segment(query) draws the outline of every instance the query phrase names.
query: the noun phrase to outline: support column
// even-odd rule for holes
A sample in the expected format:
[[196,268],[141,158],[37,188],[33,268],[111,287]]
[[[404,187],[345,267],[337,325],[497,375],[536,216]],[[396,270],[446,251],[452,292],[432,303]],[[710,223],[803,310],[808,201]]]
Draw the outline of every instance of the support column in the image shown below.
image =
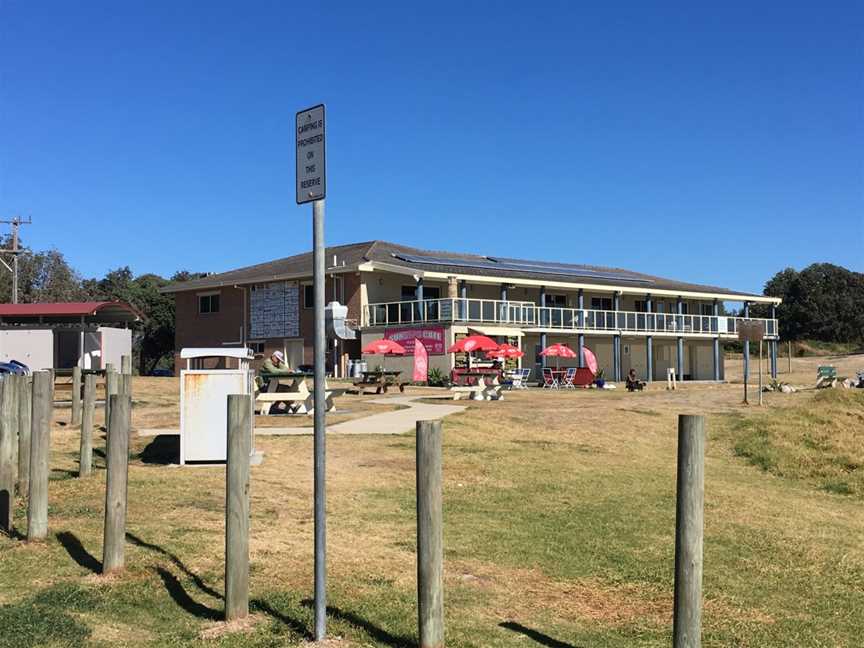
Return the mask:
[[677,340],[676,367],[676,379],[683,382],[684,349],[683,342],[684,339],[681,333],[683,333],[683,300],[681,296],[678,296],[677,301],[677,316],[676,328],[679,333]]
[[464,280],[462,280],[459,285],[459,290],[461,301],[461,308],[460,319],[464,320],[468,320],[468,306],[467,297],[468,293],[467,286],[467,282]]
[[[648,335],[646,339],[646,355],[647,353],[646,382],[653,382],[653,335]],[[646,296],[646,329],[650,331],[654,328],[654,321],[650,314],[653,313],[652,296],[649,292]]]
[[507,320],[507,303],[508,298],[507,291],[507,284],[502,284],[500,288],[500,300],[501,302],[499,316],[499,320],[506,322]]
[[[585,366],[584,361],[584,355],[583,351],[584,347],[584,334],[580,332],[577,339],[577,347],[578,365],[580,368]],[[580,328],[584,327],[584,290],[580,288],[578,291],[578,308],[580,312],[578,316]]]
[[424,306],[423,302],[424,298],[423,289],[423,277],[418,277],[416,281],[415,294],[415,299],[418,303],[416,305],[415,320],[423,321]]
[[[743,362],[743,369],[745,382],[749,377],[749,368],[750,346],[750,341],[744,341]],[[749,309],[749,302],[745,301],[743,304],[743,314],[744,318],[750,318]]]
[[[714,381],[720,381],[720,362],[719,339],[719,334],[716,334],[713,338],[713,357],[714,363],[713,367],[714,371]],[[716,298],[713,303],[713,314],[715,318],[719,318],[719,304]]]
[[[777,380],[777,346],[778,344],[777,339],[769,340],[770,365],[770,370],[772,379]],[[770,315],[771,319],[776,319],[776,305],[772,303],[770,310]],[[775,330],[775,335],[779,335],[779,330]]]
[[[547,324],[547,314],[545,310],[546,304],[546,291],[545,286],[542,286],[540,290],[540,300],[541,312],[540,323],[541,327],[545,327]],[[540,342],[541,350],[547,348],[547,334],[543,331],[540,335]],[[541,356],[540,367],[542,369],[546,367],[546,356]]]
[[615,382],[620,382],[622,378],[621,375],[621,366],[622,362],[621,351],[621,337],[617,319],[618,317],[617,312],[620,307],[620,294],[617,290],[613,296],[613,310],[616,311],[616,328],[619,332],[614,335],[613,342],[613,374]]

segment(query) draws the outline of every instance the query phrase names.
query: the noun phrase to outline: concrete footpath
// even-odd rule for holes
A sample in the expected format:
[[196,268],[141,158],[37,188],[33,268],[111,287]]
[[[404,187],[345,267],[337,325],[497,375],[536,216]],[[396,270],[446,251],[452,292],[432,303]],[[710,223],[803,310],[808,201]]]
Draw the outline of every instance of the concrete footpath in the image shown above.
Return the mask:
[[[424,403],[416,402],[424,396],[401,396],[375,399],[368,401],[373,403],[405,406],[397,410],[376,414],[327,426],[327,435],[395,435],[415,430],[417,421],[441,419],[449,415],[465,410],[466,406]],[[290,436],[313,435],[313,427],[260,427],[255,429],[255,435]],[[145,437],[164,435],[179,435],[179,429],[159,428],[157,429],[138,429],[138,435]]]

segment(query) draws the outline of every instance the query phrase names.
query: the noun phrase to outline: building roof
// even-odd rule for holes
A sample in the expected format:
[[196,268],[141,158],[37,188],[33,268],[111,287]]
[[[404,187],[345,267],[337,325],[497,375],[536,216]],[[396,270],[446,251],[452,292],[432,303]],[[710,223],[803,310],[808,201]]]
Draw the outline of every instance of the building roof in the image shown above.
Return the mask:
[[[402,271],[408,274],[456,275],[462,277],[495,278],[564,284],[575,284],[610,289],[624,287],[629,292],[673,292],[709,294],[728,299],[753,297],[765,301],[778,301],[772,298],[716,286],[698,284],[646,274],[620,268],[568,263],[559,263],[419,249],[381,240],[326,248],[325,256],[328,272],[336,271],[379,268],[383,270]],[[310,276],[312,271],[312,252],[297,255],[170,285],[162,292],[176,292],[273,281]]]
[[89,302],[65,302],[12,304],[8,303],[0,304],[0,317],[5,322],[37,319],[42,318],[49,321],[77,320],[84,319],[93,322],[103,322],[107,323],[132,322],[142,319],[142,315],[133,307],[123,302],[101,301]]

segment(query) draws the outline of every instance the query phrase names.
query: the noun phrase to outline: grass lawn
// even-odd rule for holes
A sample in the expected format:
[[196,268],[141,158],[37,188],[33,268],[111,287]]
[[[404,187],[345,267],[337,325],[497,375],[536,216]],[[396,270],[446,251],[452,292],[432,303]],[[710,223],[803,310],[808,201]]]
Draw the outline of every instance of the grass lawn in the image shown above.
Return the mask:
[[[860,646],[864,615],[864,480],[864,392],[766,394],[766,407],[741,407],[741,385],[692,384],[672,393],[655,384],[644,393],[581,391],[567,393],[515,392],[499,403],[466,403],[469,409],[444,420],[446,644],[451,647],[520,647],[669,646],[671,638],[675,497],[676,414],[700,412],[707,414],[704,646]],[[105,470],[84,481],[76,478],[78,433],[61,424],[69,414],[58,409],[52,447],[48,542],[30,545],[15,539],[0,538],[0,647],[156,645],[161,646],[288,646],[307,642],[311,625],[312,537],[312,440],[308,437],[258,437],[265,461],[252,469],[251,578],[253,618],[235,628],[223,625],[224,467],[181,468],[163,464],[150,439],[134,439],[129,488],[127,571],[119,577],[99,577]],[[330,630],[335,646],[409,647],[416,643],[416,614],[413,433],[400,436],[331,436],[328,440]],[[136,378],[135,427],[160,427],[175,414],[170,380]],[[846,375],[864,366],[861,356],[837,360]],[[798,365],[791,377],[801,386],[812,379],[810,365]],[[360,397],[345,397],[344,408],[367,411]],[[19,502],[15,520],[23,531],[26,515]]]

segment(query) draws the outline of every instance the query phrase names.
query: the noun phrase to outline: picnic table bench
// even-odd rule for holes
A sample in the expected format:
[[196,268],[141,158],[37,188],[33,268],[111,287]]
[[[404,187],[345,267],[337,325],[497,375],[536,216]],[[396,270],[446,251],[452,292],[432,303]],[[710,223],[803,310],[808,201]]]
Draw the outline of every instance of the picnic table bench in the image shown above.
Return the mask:
[[363,371],[359,380],[355,380],[353,385],[363,391],[363,387],[372,386],[376,387],[376,394],[384,393],[386,394],[390,386],[397,386],[400,392],[404,392],[405,385],[410,382],[400,381],[398,379],[402,372],[393,370],[389,371],[385,370],[383,371]]
[[[294,372],[287,374],[264,374],[259,377],[266,381],[266,389],[255,391],[255,409],[259,411],[266,417],[275,403],[285,402],[288,407],[288,414],[304,414],[309,415],[314,412],[314,389],[309,389],[305,379],[312,375],[302,372]],[[333,389],[328,386],[325,379],[324,391],[325,395],[325,412],[335,411],[335,405],[334,398],[343,395],[346,389]]]
[[459,374],[459,379],[450,389],[454,400],[458,400],[467,394],[473,400],[503,400],[503,388],[498,371],[484,370],[475,372],[463,372]]
[[836,386],[837,378],[836,367],[828,365],[826,366],[819,366],[817,369],[817,377],[816,388],[831,387]]

